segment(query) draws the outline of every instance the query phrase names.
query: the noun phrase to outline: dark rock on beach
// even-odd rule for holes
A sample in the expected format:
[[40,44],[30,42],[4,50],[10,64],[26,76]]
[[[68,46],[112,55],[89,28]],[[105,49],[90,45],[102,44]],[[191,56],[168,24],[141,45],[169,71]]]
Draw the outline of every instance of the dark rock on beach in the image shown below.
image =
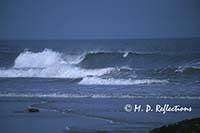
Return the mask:
[[188,120],[188,119],[172,124],[163,126],[159,128],[154,129],[148,132],[151,133],[200,133],[200,118],[195,118]]
[[40,112],[39,109],[31,107],[26,109],[25,108],[24,112],[31,112],[29,113],[36,112]]

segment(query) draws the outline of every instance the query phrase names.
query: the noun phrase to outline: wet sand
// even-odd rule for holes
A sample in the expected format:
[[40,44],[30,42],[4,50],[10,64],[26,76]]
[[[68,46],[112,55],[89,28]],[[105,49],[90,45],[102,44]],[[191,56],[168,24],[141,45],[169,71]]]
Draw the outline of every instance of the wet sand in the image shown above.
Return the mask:
[[[144,98],[87,98],[30,98],[8,97],[0,97],[0,128],[2,133],[36,133],[40,132],[45,133],[68,133],[72,132],[93,133],[102,131],[107,132],[117,133],[128,132],[145,133],[150,130],[164,125],[176,122],[181,120],[193,118],[200,117],[200,99],[170,99]],[[124,110],[124,106],[128,103],[132,105],[138,104],[145,108],[147,104],[152,106],[168,104],[172,106],[179,105],[192,108],[192,112],[167,112],[166,114],[160,113],[154,111],[146,113],[147,112],[133,112],[135,111],[127,112]],[[40,112],[29,113],[23,111],[29,107],[38,108]]]

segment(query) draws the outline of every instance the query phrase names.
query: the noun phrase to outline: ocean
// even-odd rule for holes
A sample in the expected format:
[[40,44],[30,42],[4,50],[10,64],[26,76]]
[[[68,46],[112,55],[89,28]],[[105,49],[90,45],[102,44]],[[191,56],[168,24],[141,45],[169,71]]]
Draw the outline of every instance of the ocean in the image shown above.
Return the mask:
[[[158,101],[165,103],[165,100],[170,103],[175,104],[183,103],[189,105],[199,107],[200,93],[200,39],[137,39],[133,40],[129,39],[110,39],[106,40],[4,40],[0,41],[0,96],[3,100],[12,98],[23,99],[38,99],[43,103],[49,99],[70,99],[71,103],[69,101],[65,102],[56,102],[56,105],[50,105],[44,104],[34,105],[39,108],[50,110],[54,109],[63,113],[68,113],[95,118],[95,121],[109,121],[112,125],[105,128],[93,128],[98,126],[98,122],[92,127],[84,126],[80,124],[76,125],[68,125],[64,132],[71,131],[78,132],[82,131],[91,132],[102,131],[102,129],[109,132],[125,132],[125,128],[127,132],[137,132],[146,131],[160,125],[175,121],[180,119],[200,116],[199,108],[195,113],[180,114],[176,117],[169,115],[167,120],[160,122],[160,116],[157,116],[154,124],[150,126],[146,124],[144,118],[147,115],[143,113],[139,117],[129,118],[131,115],[124,116],[125,119],[117,119],[119,112],[128,113],[123,110],[124,104],[128,102],[132,103],[139,99],[154,104]],[[108,99],[109,105],[116,104],[113,111],[105,104]],[[132,120],[143,120],[142,124],[135,124]],[[103,107],[105,112],[101,114],[97,109]],[[87,102],[78,104],[79,108],[73,104],[83,101]],[[118,122],[128,122],[123,125]],[[21,131],[16,126],[14,129]],[[101,102],[105,103],[97,107]],[[132,125],[127,127],[127,123]],[[9,129],[4,129],[5,133]],[[71,106],[65,104],[68,102]],[[117,106],[120,106],[118,111]]]

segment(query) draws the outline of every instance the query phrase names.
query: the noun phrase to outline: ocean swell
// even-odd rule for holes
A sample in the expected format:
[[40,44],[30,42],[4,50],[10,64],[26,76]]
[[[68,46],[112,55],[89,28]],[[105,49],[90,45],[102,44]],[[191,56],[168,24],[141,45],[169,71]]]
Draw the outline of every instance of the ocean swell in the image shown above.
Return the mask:
[[61,53],[53,51],[49,49],[45,49],[44,51],[35,53],[34,52],[26,51],[22,53],[20,53],[18,57],[15,59],[13,68],[7,68],[9,69],[1,68],[0,71],[0,77],[33,77],[52,78],[77,78],[89,76],[99,76],[110,73],[114,68],[91,69],[84,69],[74,65],[74,60],[68,60],[71,58],[64,57]]
[[0,68],[0,78],[15,78],[19,77],[38,78],[78,78],[82,79],[78,84],[85,85],[127,85],[150,84],[160,84],[169,82],[173,77],[190,76],[197,77],[200,75],[199,58],[199,54],[189,55],[183,55],[185,54],[177,55],[153,53],[146,53],[122,52],[107,52],[103,51],[95,52],[88,52],[83,54],[77,55],[71,55],[64,53],[54,51],[50,49],[44,49],[43,51],[37,52],[25,51],[19,54],[14,61],[14,65],[9,68]]

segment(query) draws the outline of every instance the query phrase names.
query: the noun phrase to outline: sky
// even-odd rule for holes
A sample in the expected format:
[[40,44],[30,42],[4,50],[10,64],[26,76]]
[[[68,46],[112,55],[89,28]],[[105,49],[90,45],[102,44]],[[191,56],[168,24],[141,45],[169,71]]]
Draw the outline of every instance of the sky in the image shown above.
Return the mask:
[[200,0],[0,0],[0,39],[90,39],[129,38],[137,39],[140,38],[187,38],[200,37]]

